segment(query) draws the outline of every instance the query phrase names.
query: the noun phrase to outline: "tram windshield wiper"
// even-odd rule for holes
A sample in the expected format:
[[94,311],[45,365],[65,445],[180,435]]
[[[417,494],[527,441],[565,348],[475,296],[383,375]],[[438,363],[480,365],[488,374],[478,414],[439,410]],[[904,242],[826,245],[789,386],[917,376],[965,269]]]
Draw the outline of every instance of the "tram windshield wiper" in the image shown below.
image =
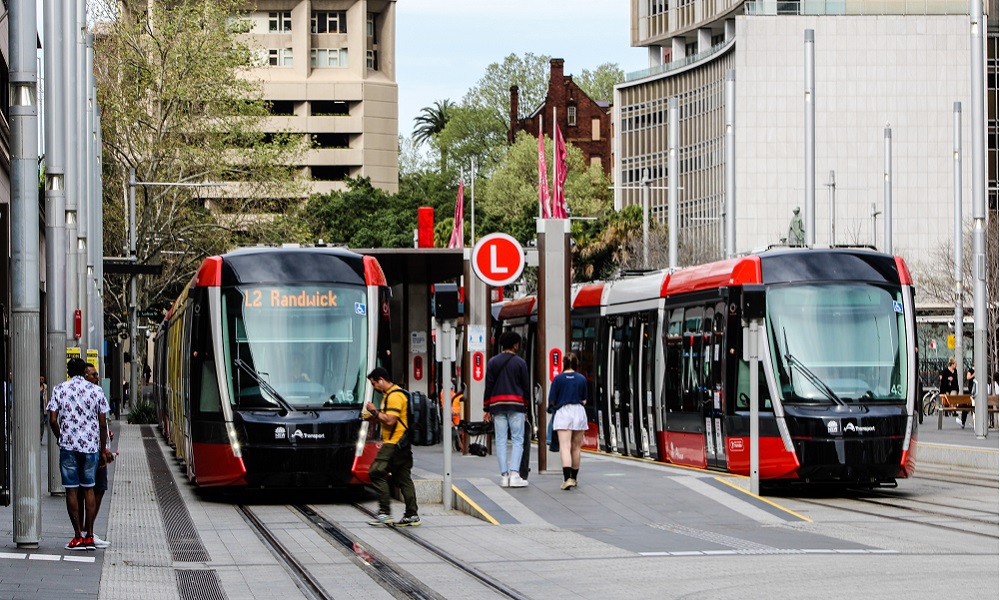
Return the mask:
[[783,327],[782,332],[785,342],[785,352],[784,357],[788,364],[799,369],[799,370],[812,385],[835,403],[842,406],[847,404],[817,375],[803,363],[793,355],[792,355],[788,349],[787,335]]
[[281,395],[274,387],[262,378],[260,374],[241,358],[237,357],[233,362],[236,366],[242,369],[256,381],[261,389],[265,391],[275,399],[280,406],[289,412],[295,412],[295,410]]

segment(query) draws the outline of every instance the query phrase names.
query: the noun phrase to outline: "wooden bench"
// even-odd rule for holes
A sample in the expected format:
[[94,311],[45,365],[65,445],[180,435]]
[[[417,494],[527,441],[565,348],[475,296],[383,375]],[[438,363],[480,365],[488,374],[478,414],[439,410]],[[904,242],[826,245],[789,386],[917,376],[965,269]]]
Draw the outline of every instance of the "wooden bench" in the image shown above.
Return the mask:
[[[944,412],[975,412],[973,396],[968,394],[940,394],[941,406],[938,412],[938,430],[942,429],[943,421]],[[991,416],[1000,412],[1000,396],[996,395],[989,395],[987,398],[987,413]]]

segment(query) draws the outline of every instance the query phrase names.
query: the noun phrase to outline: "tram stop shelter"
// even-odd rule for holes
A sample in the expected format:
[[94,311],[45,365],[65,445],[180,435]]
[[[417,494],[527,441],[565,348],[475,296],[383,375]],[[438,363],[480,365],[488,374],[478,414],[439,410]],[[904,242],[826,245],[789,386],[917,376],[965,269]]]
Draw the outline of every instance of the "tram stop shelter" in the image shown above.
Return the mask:
[[411,391],[419,391],[430,397],[436,389],[437,367],[434,363],[432,285],[444,283],[456,283],[464,274],[468,283],[468,266],[463,249],[417,248],[377,248],[373,249],[354,249],[358,253],[377,258],[392,291],[390,303],[391,323],[391,373],[393,380]]

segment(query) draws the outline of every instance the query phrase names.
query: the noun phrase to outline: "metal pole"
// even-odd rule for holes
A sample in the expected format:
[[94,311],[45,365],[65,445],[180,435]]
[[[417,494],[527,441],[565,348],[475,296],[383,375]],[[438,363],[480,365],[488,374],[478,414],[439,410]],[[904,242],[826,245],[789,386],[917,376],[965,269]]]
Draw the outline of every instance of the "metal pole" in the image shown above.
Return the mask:
[[678,237],[679,219],[678,210],[679,176],[679,101],[677,97],[671,97],[668,101],[668,198],[669,240],[669,266],[671,270],[678,268]]
[[749,323],[749,334],[748,338],[749,350],[750,392],[750,473],[751,480],[750,492],[755,495],[760,495],[759,474],[759,458],[760,454],[759,439],[759,399],[758,366],[760,341],[759,336],[759,329],[760,321],[752,318]]
[[953,144],[954,200],[954,305],[955,331],[955,359],[962,376],[958,378],[959,393],[964,394],[964,308],[963,285],[963,237],[962,233],[963,225],[962,207],[961,114],[961,102],[954,102],[954,140]]
[[986,220],[987,214],[986,197],[985,144],[986,127],[985,120],[984,21],[982,0],[970,0],[971,101],[972,163],[973,227],[974,343],[974,363],[979,383],[975,400],[975,430],[978,438],[988,437],[987,389],[988,377],[986,332],[987,320],[986,253]]
[[805,32],[805,91],[804,95],[805,107],[805,205],[804,209],[805,245],[810,248],[815,246],[815,107],[815,31],[808,28]]
[[882,213],[879,211],[877,211],[877,205],[873,201],[871,214],[872,220],[872,228],[871,232],[872,246],[873,248],[877,248],[877,217]]
[[829,189],[829,202],[830,224],[830,246],[832,247],[836,246],[836,210],[835,195],[836,189],[835,172],[831,169],[828,176],[830,176],[828,185]]
[[887,124],[884,130],[884,138],[885,142],[884,157],[885,168],[884,173],[884,206],[883,211],[885,215],[883,220],[884,234],[884,252],[887,254],[893,254],[892,236],[892,154],[891,129]]
[[78,183],[78,208],[76,251],[77,307],[81,314],[81,325],[79,343],[81,350],[81,358],[85,359],[89,345],[87,326],[87,272],[86,267],[89,194],[87,173],[86,148],[87,129],[86,125],[87,99],[87,86],[90,80],[87,68],[87,33],[86,10],[87,0],[77,0],[75,5],[76,13],[76,68],[74,109],[77,114],[76,127],[74,134],[75,150],[74,158],[77,165],[76,175]]
[[89,102],[87,138],[87,161],[89,209],[87,272],[88,290],[87,331],[89,347],[98,353],[98,372],[103,373],[100,363],[102,340],[98,335],[97,320],[100,314],[99,307],[100,303],[97,280],[97,263],[103,260],[103,253],[98,242],[101,226],[97,207],[100,197],[96,183],[98,182],[96,146],[96,78],[93,74],[92,47],[93,35],[88,35],[88,64],[90,72],[88,90]]
[[648,169],[644,168],[642,171],[642,190],[643,248],[643,268],[646,270],[650,269],[649,250],[649,213],[650,191],[651,180]]
[[475,157],[471,157],[471,184],[470,225],[470,234],[471,238],[470,242],[470,246],[474,246],[476,241],[475,228],[475,189],[476,167]]
[[[133,407],[141,396],[141,387],[139,379],[138,353],[137,298],[137,285],[136,276],[133,272],[129,279],[129,304],[128,308],[130,345],[130,376],[129,381],[131,403]],[[135,190],[136,184],[134,168],[130,168],[129,195],[129,228],[130,260],[133,265],[137,264],[137,252],[136,209]]]
[[726,175],[725,244],[725,258],[732,258],[736,256],[736,179],[735,164],[736,160],[735,139],[735,106],[736,100],[735,69],[727,69],[725,79],[726,107],[725,111]]
[[11,295],[13,366],[13,457],[14,541],[20,548],[37,548],[41,537],[41,462],[40,457],[38,396],[33,382],[40,372],[39,344],[40,302],[39,269],[38,133],[36,40],[37,20],[35,0],[15,0],[9,3],[10,111],[11,247]]
[[443,389],[441,398],[442,406],[442,419],[446,424],[446,430],[443,435],[444,457],[444,467],[442,495],[442,501],[445,509],[450,510],[454,507],[452,487],[452,425],[451,413],[452,391],[452,365],[455,349],[454,331],[451,320],[438,321],[438,325],[442,347],[442,381]]
[[[96,236],[95,261],[97,296],[95,320],[97,324],[97,335],[99,358],[99,372],[107,376],[105,358],[105,331],[103,298],[104,286],[103,253],[104,236],[103,221],[103,179],[102,172],[103,160],[102,147],[101,114],[100,106],[96,104],[95,109],[95,208]],[[96,97],[96,84],[95,86],[95,99]]]
[[[66,379],[66,298],[65,294],[66,248],[66,232],[65,221],[66,199],[65,157],[66,153],[64,98],[66,94],[65,80],[63,14],[61,0],[44,0],[45,67],[46,94],[44,107],[46,126],[44,131],[46,151],[46,173],[45,188],[46,210],[46,310],[47,319],[46,378],[50,389]],[[61,494],[65,492],[61,482],[58,443],[50,430],[46,425],[47,445],[47,484],[49,494]]]
[[[78,52],[78,31],[74,5],[66,6],[67,2],[60,2],[57,10],[61,13],[64,35],[63,39],[64,91],[62,108],[66,119],[63,137],[66,150],[65,171],[65,220],[66,234],[64,252],[66,257],[65,264],[65,301],[67,332],[67,347],[77,346],[75,331],[75,315],[78,299],[78,284],[76,251],[78,238],[77,228],[78,204],[81,193],[78,176],[79,166],[75,158],[78,113],[76,109],[76,81],[79,76],[79,72],[76,66],[76,56]],[[65,370],[62,377],[52,385],[65,379]]]

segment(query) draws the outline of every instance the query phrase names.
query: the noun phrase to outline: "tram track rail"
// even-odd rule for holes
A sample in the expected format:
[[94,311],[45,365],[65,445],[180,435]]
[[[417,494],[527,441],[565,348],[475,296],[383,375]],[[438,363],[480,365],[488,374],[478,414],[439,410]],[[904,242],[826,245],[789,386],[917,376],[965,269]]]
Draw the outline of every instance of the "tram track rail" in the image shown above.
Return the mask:
[[[425,583],[387,558],[370,543],[363,541],[344,526],[326,517],[318,507],[302,504],[291,504],[284,507],[310,525],[325,540],[351,559],[352,563],[393,597],[421,600],[440,600],[444,598]],[[236,505],[254,530],[288,571],[304,596],[316,600],[325,600],[337,597],[334,590],[328,590],[321,584],[313,566],[307,567],[282,543],[277,533],[247,505]],[[403,528],[387,527],[412,544],[421,548],[502,597],[521,600],[527,597],[468,564],[438,546]],[[353,508],[368,517],[375,515],[359,504],[352,504]]]
[[[884,493],[878,498],[855,497],[830,499],[796,498],[797,502],[895,521],[903,523],[920,525],[953,532],[978,536],[996,540],[1000,537],[998,532],[995,512],[973,508],[958,508],[940,503],[931,503],[924,499],[911,499]],[[916,516],[946,518],[971,527],[985,529],[981,531],[961,526],[927,520]],[[865,507],[851,506],[844,502],[859,503]],[[872,490],[864,490],[866,494],[872,495]],[[934,510],[936,507],[950,510]],[[972,513],[972,516],[959,513]],[[903,514],[891,514],[898,511]]]
[[[407,529],[392,528],[398,533],[469,575],[483,584],[506,597],[518,600],[526,600],[527,596],[522,595],[514,589],[462,561],[438,546],[416,535]],[[374,517],[376,514],[360,504],[352,504],[355,508],[369,517]]]
[[308,597],[310,596],[316,600],[332,600],[333,596],[328,593],[303,564],[299,561],[294,556],[272,531],[257,515],[252,509],[245,505],[240,504],[235,506],[269,548],[282,562],[292,574],[297,586]]

